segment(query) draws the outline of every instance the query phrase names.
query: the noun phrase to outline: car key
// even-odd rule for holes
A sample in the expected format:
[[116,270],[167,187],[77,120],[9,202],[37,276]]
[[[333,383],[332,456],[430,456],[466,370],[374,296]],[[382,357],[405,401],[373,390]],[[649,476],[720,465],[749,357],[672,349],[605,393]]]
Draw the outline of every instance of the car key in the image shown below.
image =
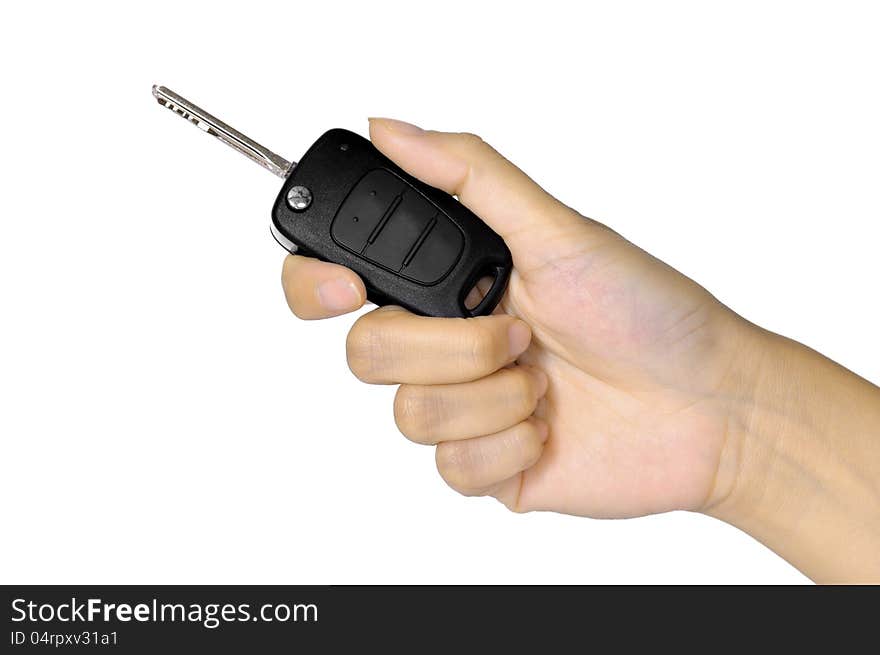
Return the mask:
[[[297,163],[282,158],[165,87],[153,85],[153,96],[162,104],[285,180],[273,207],[270,229],[274,237],[288,252],[310,256],[345,266],[359,274],[366,286],[368,299],[378,305],[396,304],[423,315],[443,317],[467,317],[491,314],[503,295],[512,269],[511,253],[501,238],[453,196],[413,178],[380,152],[366,139],[345,129],[332,129],[320,137]],[[466,297],[482,278],[492,277],[491,286],[475,307],[465,306]]]

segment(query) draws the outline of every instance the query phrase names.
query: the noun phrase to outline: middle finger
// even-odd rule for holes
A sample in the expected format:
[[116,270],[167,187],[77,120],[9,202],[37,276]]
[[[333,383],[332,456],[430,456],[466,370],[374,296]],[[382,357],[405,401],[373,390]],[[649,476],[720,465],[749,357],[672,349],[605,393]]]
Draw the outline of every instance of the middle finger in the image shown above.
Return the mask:
[[413,384],[440,384],[466,382],[484,377],[510,363],[527,348],[531,338],[531,331],[527,324],[514,316],[503,314],[464,319],[458,318],[439,318],[418,316],[399,307],[385,306],[361,317],[351,329],[346,343],[349,367],[358,378],[366,382],[378,384],[408,383]]

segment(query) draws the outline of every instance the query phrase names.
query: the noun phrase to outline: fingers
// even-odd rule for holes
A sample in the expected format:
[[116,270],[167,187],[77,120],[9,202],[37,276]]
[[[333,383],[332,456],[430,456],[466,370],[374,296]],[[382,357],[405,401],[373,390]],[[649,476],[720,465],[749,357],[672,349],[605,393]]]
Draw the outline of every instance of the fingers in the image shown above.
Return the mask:
[[439,473],[451,488],[465,495],[495,495],[509,506],[516,505],[516,499],[511,497],[510,486],[507,482],[536,463],[541,455],[549,432],[546,423],[536,418],[531,418],[512,427],[491,435],[460,441],[449,441],[439,444],[436,449],[436,462]]
[[291,255],[285,258],[282,273],[282,284],[288,304],[295,315],[304,319],[315,319],[331,317],[353,311],[361,307],[366,300],[366,292],[363,282],[353,271],[338,265],[307,257]]
[[503,369],[482,379],[467,383],[428,386],[422,385],[401,385],[395,398],[394,407],[395,420],[402,433],[414,442],[425,444],[435,444],[442,441],[466,439],[495,433],[517,424],[531,416],[547,389],[547,376],[537,368],[524,366]]
[[347,356],[350,369],[362,381],[378,384],[403,383],[425,385],[460,383],[482,378],[510,363],[527,348],[531,338],[531,331],[527,324],[511,315],[503,314],[465,319],[437,318],[417,316],[399,307],[386,306],[364,315],[355,322],[347,338]]
[[410,124],[388,119],[370,119],[370,135],[374,145],[411,174],[431,185],[458,196],[461,201],[503,237],[512,251],[515,265],[522,270],[527,270],[545,261],[550,253],[541,250],[553,249],[556,242],[569,243],[572,230],[583,230],[587,224],[580,216],[548,194],[525,174],[478,137],[471,134],[446,133],[422,130]]

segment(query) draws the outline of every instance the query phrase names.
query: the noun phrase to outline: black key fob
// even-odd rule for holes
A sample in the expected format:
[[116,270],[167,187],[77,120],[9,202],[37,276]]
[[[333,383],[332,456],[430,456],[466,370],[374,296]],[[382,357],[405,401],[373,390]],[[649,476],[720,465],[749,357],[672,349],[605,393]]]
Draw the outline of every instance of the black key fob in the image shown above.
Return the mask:
[[[278,242],[290,251],[343,265],[355,271],[365,282],[369,300],[378,305],[397,304],[419,314],[442,317],[467,317],[491,314],[503,295],[512,269],[511,253],[499,235],[453,197],[412,177],[376,149],[368,140],[348,130],[334,129],[325,133],[292,169],[275,202],[272,213],[272,232]],[[484,277],[492,278],[491,286],[476,306],[468,309],[464,301],[477,282]]]

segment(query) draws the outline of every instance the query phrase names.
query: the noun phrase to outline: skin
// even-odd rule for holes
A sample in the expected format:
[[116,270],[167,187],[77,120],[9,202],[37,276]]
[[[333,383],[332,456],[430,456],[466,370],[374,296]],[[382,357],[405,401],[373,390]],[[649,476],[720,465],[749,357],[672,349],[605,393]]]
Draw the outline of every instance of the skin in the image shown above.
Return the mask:
[[[392,409],[401,432],[412,441],[435,446],[438,471],[452,488],[465,495],[492,495],[514,512],[546,510],[591,517],[620,518],[677,510],[705,512],[749,532],[819,582],[880,582],[880,389],[805,347],[765,331],[732,312],[702,287],[607,228],[560,203],[475,135],[427,131],[397,120],[371,119],[370,136],[377,147],[411,174],[456,196],[506,240],[515,266],[505,297],[493,316],[470,319],[420,318],[398,307],[379,307],[355,321],[346,343],[349,367],[364,383],[400,385]],[[287,302],[299,318],[326,318],[359,309],[367,298],[362,280],[348,268],[292,255],[285,260],[282,277]]]

